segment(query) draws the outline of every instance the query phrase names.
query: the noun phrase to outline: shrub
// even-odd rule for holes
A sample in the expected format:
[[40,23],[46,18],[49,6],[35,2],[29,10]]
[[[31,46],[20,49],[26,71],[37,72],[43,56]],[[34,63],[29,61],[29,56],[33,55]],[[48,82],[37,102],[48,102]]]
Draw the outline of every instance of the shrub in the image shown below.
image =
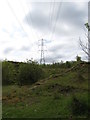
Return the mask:
[[19,68],[18,79],[18,81],[19,85],[30,84],[34,83],[40,79],[43,75],[43,72],[39,65],[31,63],[25,63],[27,64],[23,63],[25,64],[21,64]]
[[88,107],[85,101],[83,100],[79,100],[75,97],[73,97],[71,106],[72,108],[72,114],[75,115],[84,115],[88,114]]
[[71,67],[71,63],[67,61],[66,62],[66,68],[70,68]]
[[11,84],[15,82],[15,72],[16,72],[13,64],[7,61],[4,61],[2,64],[2,84],[4,85]]

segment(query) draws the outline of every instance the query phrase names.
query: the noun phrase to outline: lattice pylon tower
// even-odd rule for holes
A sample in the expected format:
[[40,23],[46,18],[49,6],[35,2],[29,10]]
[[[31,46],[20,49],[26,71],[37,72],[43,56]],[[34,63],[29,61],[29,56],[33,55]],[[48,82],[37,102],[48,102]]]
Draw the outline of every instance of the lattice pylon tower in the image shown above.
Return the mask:
[[44,51],[44,39],[39,40],[41,41],[41,45],[40,43],[41,49],[40,48],[41,55],[40,60],[40,64],[45,64],[45,60],[44,53],[45,49]]

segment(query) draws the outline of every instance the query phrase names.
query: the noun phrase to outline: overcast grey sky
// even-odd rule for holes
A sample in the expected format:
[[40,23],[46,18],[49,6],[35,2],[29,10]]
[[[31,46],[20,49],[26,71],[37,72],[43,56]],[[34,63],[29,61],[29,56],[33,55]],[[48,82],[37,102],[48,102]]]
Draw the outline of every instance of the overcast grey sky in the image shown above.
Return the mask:
[[80,55],[84,61],[86,59],[86,55],[85,54],[81,49],[79,45],[79,37],[81,37],[85,43],[85,28],[84,24],[89,21],[88,20],[88,1],[84,2],[84,0],[81,2],[65,2],[62,0],[62,2],[56,2],[53,0],[49,0],[52,2],[32,2],[29,0],[0,0],[0,16],[1,14],[0,21],[0,43],[1,47],[0,54],[0,59],[4,59],[20,61],[26,61],[24,60],[33,58],[33,60],[38,60],[39,62],[40,56],[39,48],[40,40],[38,43],[38,40],[42,39],[42,38],[46,40],[44,49],[48,51],[45,52],[45,58],[47,63],[50,62],[55,62],[63,60],[64,61],[71,60],[75,60],[76,55]]

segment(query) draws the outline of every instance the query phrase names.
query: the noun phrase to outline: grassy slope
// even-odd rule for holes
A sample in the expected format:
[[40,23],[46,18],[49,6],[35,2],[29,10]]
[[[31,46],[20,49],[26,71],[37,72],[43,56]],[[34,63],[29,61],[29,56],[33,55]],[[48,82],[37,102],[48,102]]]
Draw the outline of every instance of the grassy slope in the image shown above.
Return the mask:
[[[71,115],[77,117],[77,116],[86,117],[86,114],[83,114],[81,110],[81,115],[78,114],[78,115],[73,114],[72,109],[72,101],[73,97],[75,97],[80,100],[82,101],[83,100],[87,105],[88,103],[88,91],[87,93],[88,85],[88,77],[87,73],[88,73],[87,69],[87,65],[83,65],[85,66],[80,66],[75,70],[70,71],[66,74],[62,76],[57,77],[53,77],[50,79],[42,80],[36,83],[31,86],[25,86],[19,87],[14,85],[12,86],[4,86],[3,89],[3,117],[10,118],[19,118],[24,117],[22,118],[35,117],[39,118],[42,117],[47,118],[51,117],[53,118],[66,117],[70,117]],[[53,69],[51,70],[46,70],[49,72],[54,73],[54,70],[57,74],[62,69]],[[83,77],[79,76],[78,75],[79,72],[82,76]],[[64,69],[63,72],[65,72]]]

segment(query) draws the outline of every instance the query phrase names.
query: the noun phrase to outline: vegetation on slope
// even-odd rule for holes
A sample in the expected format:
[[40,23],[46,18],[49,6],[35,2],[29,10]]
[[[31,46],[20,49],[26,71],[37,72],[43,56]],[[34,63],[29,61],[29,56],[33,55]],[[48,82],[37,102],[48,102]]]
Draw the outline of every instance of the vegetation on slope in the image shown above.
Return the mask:
[[[88,116],[88,110],[90,110],[90,106],[88,104],[88,67],[89,63],[83,62],[69,62],[70,66],[68,67],[65,65],[68,63],[59,63],[51,65],[37,65],[43,72],[43,76],[36,81],[32,85],[31,83],[27,85],[26,84],[20,87],[18,84],[14,85],[16,84],[11,85],[3,86],[3,118],[49,118],[63,118],[78,117],[84,118]],[[24,68],[23,71],[25,70]]]

